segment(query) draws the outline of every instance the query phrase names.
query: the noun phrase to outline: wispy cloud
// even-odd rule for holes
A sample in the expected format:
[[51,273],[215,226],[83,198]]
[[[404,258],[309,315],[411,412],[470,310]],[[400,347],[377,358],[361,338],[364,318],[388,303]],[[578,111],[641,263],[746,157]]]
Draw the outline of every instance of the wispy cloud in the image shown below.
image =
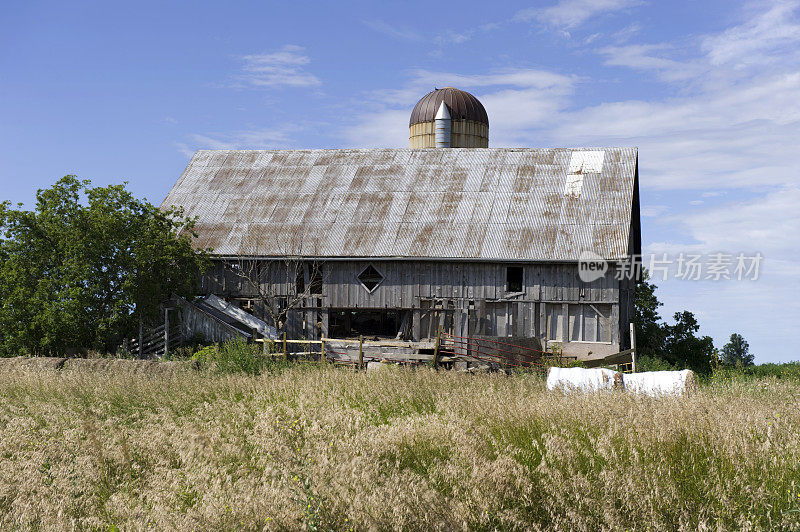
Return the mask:
[[417,42],[423,41],[424,39],[423,35],[415,30],[409,28],[397,26],[378,19],[371,19],[369,20],[362,20],[362,23],[369,28],[377,32],[394,39],[406,41]]
[[742,24],[731,28],[719,34],[708,36],[703,41],[702,46],[711,64],[716,65],[731,64],[735,66],[741,66],[758,62],[774,62],[786,55],[797,57],[797,44],[800,40],[800,24],[797,19],[800,2],[793,0],[779,0],[770,3],[770,7],[766,11],[758,12],[764,7],[762,2],[751,4],[747,12],[747,20]]
[[651,186],[658,188],[746,188],[790,183],[796,174],[792,154],[800,151],[800,140],[796,134],[800,124],[800,53],[800,25],[797,20],[799,1],[751,4],[741,15],[742,22],[717,33],[678,42],[606,47],[597,51],[606,57],[605,64],[651,73],[659,80],[674,84],[680,89],[676,96],[645,101],[627,100],[586,107],[577,112],[565,114],[563,124],[551,131],[553,141],[636,144],[643,148],[642,168],[651,176]]
[[596,51],[606,57],[605,64],[611,66],[622,66],[653,73],[661,80],[672,82],[692,81],[700,85],[710,86],[714,84],[724,88],[740,80],[748,82],[760,75],[793,70],[798,66],[800,41],[800,0],[777,0],[769,3],[762,2],[752,3],[742,12],[742,22],[720,32],[678,42],[647,44],[642,43],[602,47]]
[[467,90],[474,91],[486,108],[492,123],[492,137],[502,145],[517,145],[523,142],[524,132],[532,127],[540,127],[551,120],[568,104],[568,97],[577,81],[577,77],[536,69],[514,69],[479,75],[472,75],[424,70],[411,71],[412,77],[403,88],[398,89],[375,91],[364,96],[373,102],[369,112],[356,116],[354,124],[344,130],[344,136],[353,146],[370,147],[400,147],[408,144],[407,131],[400,125],[407,122],[412,107],[421,96],[436,87],[451,85]]
[[321,85],[320,79],[304,69],[311,61],[302,46],[288,44],[275,51],[266,53],[247,55],[241,57],[243,64],[241,73],[235,77],[237,81],[247,86],[261,88],[270,87],[315,87]]
[[694,78],[708,69],[696,61],[677,61],[664,56],[673,48],[667,44],[634,44],[622,46],[608,46],[600,48],[597,52],[606,58],[604,63],[609,66],[621,66],[641,70],[655,71],[659,78],[665,81],[680,81]]
[[544,8],[527,8],[516,13],[515,20],[528,22],[534,20],[546,25],[566,30],[572,29],[582,25],[592,18],[603,14],[627,9],[641,4],[641,0],[561,0],[554,5]]
[[234,149],[276,149],[290,147],[293,143],[293,135],[301,128],[297,127],[285,127],[283,128],[271,128],[243,130],[227,133],[190,134],[187,141],[175,143],[176,149],[189,158],[197,149],[227,150]]

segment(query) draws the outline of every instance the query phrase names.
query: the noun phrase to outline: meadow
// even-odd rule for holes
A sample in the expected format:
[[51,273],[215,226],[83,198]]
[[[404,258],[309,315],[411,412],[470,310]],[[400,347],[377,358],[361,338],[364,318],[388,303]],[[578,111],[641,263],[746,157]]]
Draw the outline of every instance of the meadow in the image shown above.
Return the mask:
[[703,384],[698,392],[687,398],[650,399],[623,393],[567,396],[545,391],[543,379],[535,374],[462,374],[423,368],[413,370],[390,367],[372,374],[312,363],[273,367],[258,375],[201,371],[177,363],[164,372],[126,371],[124,365],[99,365],[94,369],[54,369],[0,364],[0,530],[16,530],[598,530],[771,530],[800,528],[800,381],[772,377],[722,378]]

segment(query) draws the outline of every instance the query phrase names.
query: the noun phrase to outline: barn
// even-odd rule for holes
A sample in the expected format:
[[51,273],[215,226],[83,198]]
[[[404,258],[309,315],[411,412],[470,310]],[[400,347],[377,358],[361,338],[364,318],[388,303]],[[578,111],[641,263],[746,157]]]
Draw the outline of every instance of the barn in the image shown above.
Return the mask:
[[[374,337],[425,345],[442,330],[453,336],[495,338],[531,343],[591,361],[628,349],[636,276],[627,275],[640,252],[637,149],[633,148],[488,148],[489,117],[478,99],[463,90],[447,88],[433,91],[422,98],[411,113],[408,149],[198,150],[162,204],[184,207],[186,215],[196,217],[197,246],[212,249],[214,267],[202,278],[201,287],[209,301],[192,309],[198,316],[207,311],[230,322],[231,312],[220,314],[225,306],[294,339]],[[586,257],[603,258],[602,267],[589,279],[579,271]]]

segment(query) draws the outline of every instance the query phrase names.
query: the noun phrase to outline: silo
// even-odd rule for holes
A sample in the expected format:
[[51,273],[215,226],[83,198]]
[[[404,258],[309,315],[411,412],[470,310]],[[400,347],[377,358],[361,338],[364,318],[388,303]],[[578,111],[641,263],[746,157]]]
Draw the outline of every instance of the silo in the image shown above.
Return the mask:
[[488,147],[488,132],[489,126],[487,113],[478,99],[469,93],[452,87],[448,87],[432,91],[419,100],[412,111],[409,127],[409,148],[423,148],[446,147],[437,142],[437,122],[440,127],[439,136],[442,140],[444,131],[440,128],[445,126],[445,118],[436,119],[444,103],[446,112],[450,115],[450,140],[449,147],[455,148],[466,147]]

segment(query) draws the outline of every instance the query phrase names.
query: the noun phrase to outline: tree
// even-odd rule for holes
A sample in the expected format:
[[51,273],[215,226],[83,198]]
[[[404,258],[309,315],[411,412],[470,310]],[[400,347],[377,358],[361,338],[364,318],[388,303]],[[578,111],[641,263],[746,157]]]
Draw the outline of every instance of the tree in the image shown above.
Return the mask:
[[0,354],[62,354],[74,349],[114,350],[123,338],[135,335],[139,320],[155,320],[160,303],[174,293],[190,296],[194,293],[199,275],[209,264],[206,250],[195,251],[192,246],[194,221],[183,217],[181,209],[162,210],[146,201],[136,199],[121,185],[91,188],[89,182],[70,175],[63,178],[50,188],[38,191],[34,211],[23,210],[21,203],[15,210],[7,201],[0,205]]
[[688,368],[699,374],[707,374],[711,372],[711,364],[714,353],[713,339],[708,336],[699,337],[695,336],[699,329],[699,325],[693,314],[688,311],[674,313],[675,325],[663,325],[665,333],[664,349],[662,357],[670,364],[677,369]]
[[642,280],[636,285],[633,320],[635,325],[637,345],[637,355],[640,367],[653,370],[670,368],[679,369],[687,368],[701,374],[708,374],[711,370],[711,362],[714,357],[713,341],[709,336],[696,337],[699,325],[693,313],[686,311],[674,313],[675,325],[669,325],[662,322],[657,309],[662,305],[655,294],[656,286],[648,281],[648,273],[644,271]]
[[738,333],[731,334],[729,342],[721,348],[722,362],[727,365],[738,366],[750,366],[754,364],[754,354],[750,353],[748,342]]
[[279,331],[285,330],[290,312],[304,307],[312,296],[322,293],[324,265],[315,259],[305,260],[299,257],[286,256],[280,259],[267,259],[263,260],[244,258],[224,262],[224,268],[242,283],[241,293],[251,295],[257,300],[264,312],[264,317]]
[[636,286],[635,291],[633,320],[636,334],[637,352],[638,356],[653,358],[662,358],[664,344],[664,331],[658,309],[662,304],[655,294],[656,286],[648,282],[649,276],[645,269],[641,280]]

